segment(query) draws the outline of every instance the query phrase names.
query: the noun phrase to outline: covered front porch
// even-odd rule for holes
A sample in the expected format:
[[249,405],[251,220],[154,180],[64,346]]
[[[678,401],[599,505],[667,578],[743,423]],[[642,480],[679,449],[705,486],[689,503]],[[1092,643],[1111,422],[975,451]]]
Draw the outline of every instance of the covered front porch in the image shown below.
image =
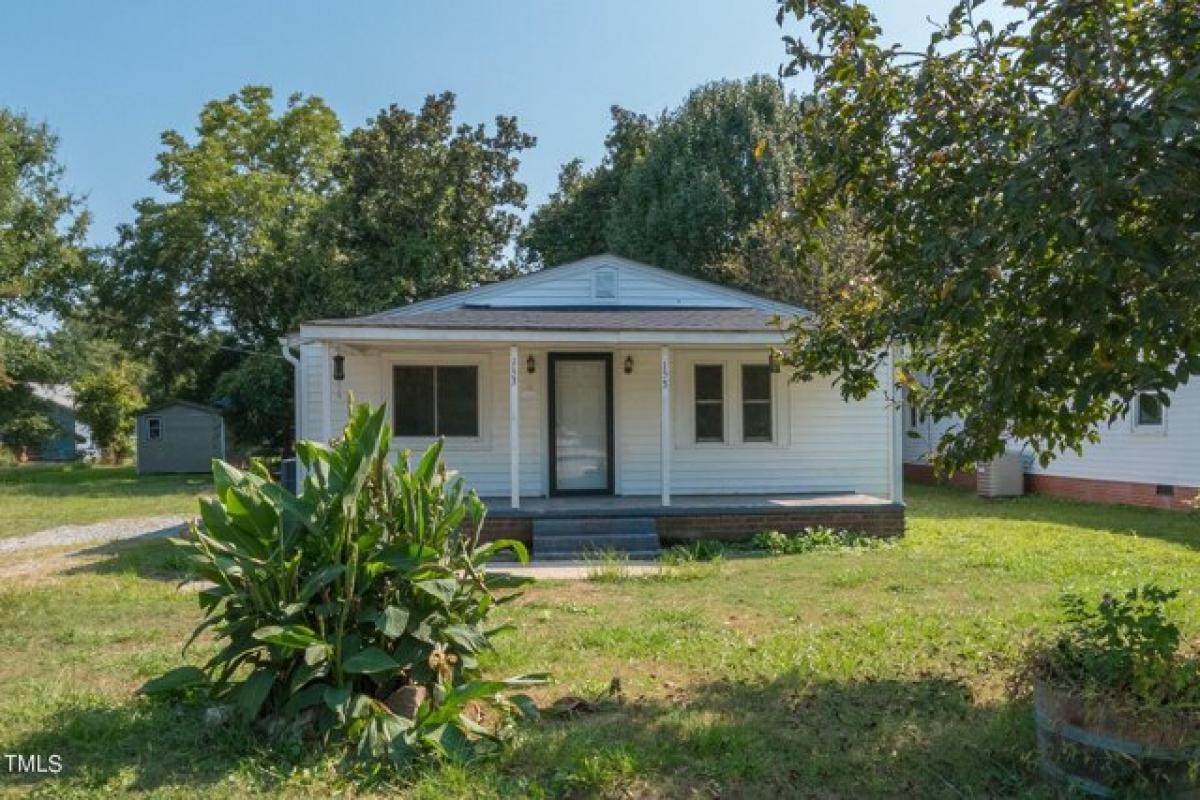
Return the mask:
[[651,552],[659,547],[699,540],[744,541],[765,530],[796,532],[819,525],[879,537],[900,536],[904,529],[904,505],[881,497],[853,492],[822,493],[732,494],[675,495],[670,506],[664,506],[656,496],[597,496],[526,498],[519,508],[513,508],[508,497],[482,498],[489,509],[483,532],[486,539],[514,538],[533,548],[535,558],[544,559],[561,550],[577,554],[591,545],[618,542],[630,545],[641,541],[643,552]]

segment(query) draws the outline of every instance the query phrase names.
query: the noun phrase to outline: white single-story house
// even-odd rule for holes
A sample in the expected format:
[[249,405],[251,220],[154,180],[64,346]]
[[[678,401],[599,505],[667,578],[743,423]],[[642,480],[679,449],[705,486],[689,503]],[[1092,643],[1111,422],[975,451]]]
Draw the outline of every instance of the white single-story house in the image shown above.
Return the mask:
[[[1200,491],[1200,384],[1188,383],[1171,393],[1169,405],[1162,402],[1155,393],[1139,394],[1127,416],[1100,428],[1100,441],[1084,445],[1081,455],[1070,452],[1058,455],[1049,465],[1042,467],[1032,451],[1015,441],[1010,449],[1022,450],[1026,491],[1098,503],[1123,504],[1188,510]],[[905,413],[904,470],[907,481],[932,482],[934,478],[926,457],[956,421],[952,419],[934,421],[906,405]],[[973,486],[974,473],[955,475],[955,482]]]
[[530,538],[545,556],[555,533],[578,545],[591,535],[617,528],[655,532],[663,541],[708,536],[744,537],[764,529],[795,530],[815,523],[895,535],[903,530],[901,410],[883,389],[860,402],[845,402],[830,381],[795,382],[771,353],[785,338],[773,320],[807,316],[807,310],[611,255],[602,255],[368,316],[307,322],[284,342],[284,354],[295,365],[297,438],[328,440],[341,432],[349,400],[389,405],[396,448],[420,449],[445,436],[445,459],[489,505],[488,533]]

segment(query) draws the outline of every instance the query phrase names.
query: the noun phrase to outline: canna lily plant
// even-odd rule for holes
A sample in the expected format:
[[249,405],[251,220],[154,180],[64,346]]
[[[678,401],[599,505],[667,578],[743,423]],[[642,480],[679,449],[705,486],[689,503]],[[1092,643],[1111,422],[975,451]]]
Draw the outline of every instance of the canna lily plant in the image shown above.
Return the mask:
[[384,408],[355,405],[341,439],[329,446],[309,441],[296,445],[306,475],[298,496],[283,488],[260,466],[244,472],[218,460],[213,465],[216,496],[201,501],[202,524],[174,544],[182,550],[194,576],[210,585],[198,594],[204,618],[183,649],[209,629],[221,647],[203,667],[183,666],[147,683],[146,694],[202,693],[271,731],[347,741],[361,756],[403,763],[428,754],[468,759],[497,743],[516,719],[536,717],[535,703],[515,690],[545,682],[545,675],[529,675],[498,681],[481,680],[478,657],[504,627],[488,627],[487,618],[495,606],[512,600],[524,580],[487,571],[488,562],[504,550],[526,562],[528,553],[518,541],[479,542],[486,507],[442,461],[439,440],[411,467],[408,451],[389,459],[391,435]]

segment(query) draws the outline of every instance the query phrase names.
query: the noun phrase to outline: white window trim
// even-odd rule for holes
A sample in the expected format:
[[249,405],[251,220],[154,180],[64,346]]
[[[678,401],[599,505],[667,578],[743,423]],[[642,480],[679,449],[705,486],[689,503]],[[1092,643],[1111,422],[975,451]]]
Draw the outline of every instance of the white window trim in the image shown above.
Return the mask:
[[[788,384],[784,373],[771,373],[772,437],[770,441],[745,441],[742,437],[742,404],[741,365],[746,364],[759,364],[766,360],[766,353],[748,352],[679,352],[675,362],[676,388],[673,404],[674,450],[696,450],[738,448],[751,449],[780,449],[788,446],[789,437]],[[702,442],[695,439],[695,367],[701,365],[720,365],[723,369],[723,391],[725,440],[721,442]]]
[[1169,419],[1168,406],[1160,400],[1160,406],[1162,418],[1161,423],[1157,425],[1139,423],[1141,398],[1145,394],[1154,394],[1145,392],[1135,395],[1130,414],[1131,426],[1131,432],[1136,435],[1145,436],[1166,437]]
[[[475,366],[477,370],[478,401],[477,406],[479,435],[474,437],[445,436],[445,447],[446,451],[463,450],[492,450],[492,422],[493,400],[490,390],[490,355],[485,353],[426,353],[387,355],[382,360],[381,386],[384,398],[388,405],[388,422],[393,425],[393,368],[400,366]],[[393,433],[393,446],[420,452],[437,440],[438,436],[398,436]]]
[[[165,432],[165,421],[161,415],[146,416],[146,442],[159,442],[163,441]],[[151,421],[157,421],[159,430],[158,437],[151,437]]]

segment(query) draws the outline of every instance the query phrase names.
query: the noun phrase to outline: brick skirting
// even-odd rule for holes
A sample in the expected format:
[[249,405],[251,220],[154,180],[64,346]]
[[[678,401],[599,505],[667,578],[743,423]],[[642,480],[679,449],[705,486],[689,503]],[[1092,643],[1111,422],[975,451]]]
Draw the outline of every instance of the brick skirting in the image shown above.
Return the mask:
[[1103,504],[1120,504],[1176,510],[1191,510],[1190,501],[1197,497],[1198,491],[1196,487],[1172,486],[1173,495],[1158,495],[1158,485],[1150,483],[1086,479],[1039,474],[1035,475],[1026,474],[1025,479],[1026,490],[1035,493]]
[[528,547],[532,547],[532,519],[527,517],[506,517],[489,515],[484,522],[484,527],[481,533],[481,540],[485,542],[494,541],[500,539],[514,539],[520,541]]
[[[792,533],[814,526],[822,526],[880,537],[902,536],[905,526],[905,510],[902,504],[874,505],[817,508],[767,509],[760,511],[737,510],[732,512],[708,511],[655,515],[656,526],[660,541],[664,545],[707,539],[731,542],[748,540],[762,530],[776,530]],[[532,546],[532,517],[490,515],[485,522],[481,538],[485,541],[508,538],[521,541],[528,546]],[[581,512],[579,517],[606,516],[602,514]]]
[[[1200,492],[1196,487],[1171,486],[1172,494],[1159,494],[1159,486],[1151,483],[1090,479],[1040,474],[1025,474],[1025,492],[1101,504],[1119,504],[1175,510],[1192,510],[1190,503]],[[948,480],[935,478],[931,467],[919,464],[904,464],[904,481],[919,484],[942,485],[949,484],[972,490],[976,488],[974,472],[961,472]]]
[[976,485],[976,474],[973,470],[956,472],[951,478],[936,478],[932,467],[924,464],[914,464],[904,463],[903,468],[904,481],[918,484],[935,485],[944,485],[948,484],[975,491]]
[[675,515],[659,517],[656,521],[660,540],[666,545],[703,539],[714,539],[731,542],[748,540],[760,531],[771,530],[794,533],[809,527],[824,526],[879,537],[902,536],[905,526],[904,507],[898,503],[876,506],[848,508],[793,509],[752,513],[740,512],[733,514],[707,513],[692,515]]

